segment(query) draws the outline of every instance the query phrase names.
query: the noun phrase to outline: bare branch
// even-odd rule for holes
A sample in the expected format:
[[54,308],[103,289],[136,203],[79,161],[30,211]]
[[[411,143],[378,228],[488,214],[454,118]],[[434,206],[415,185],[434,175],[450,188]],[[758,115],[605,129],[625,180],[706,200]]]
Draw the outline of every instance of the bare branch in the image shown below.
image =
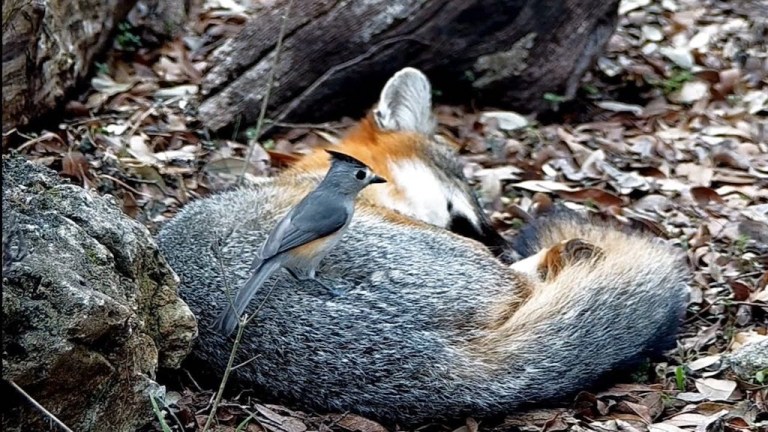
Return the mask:
[[39,403],[14,382],[10,379],[9,384],[21,394],[25,398],[37,409],[41,412],[52,421],[58,425],[61,429],[67,432],[74,432],[54,415]]
[[285,13],[282,18],[282,22],[275,49],[275,56],[272,68],[269,75],[258,119],[256,124],[255,135],[250,143],[243,167],[238,179],[238,186],[242,185],[248,164],[253,154],[256,145],[257,145],[262,133],[262,129],[270,96],[273,87],[282,49],[282,45],[286,30],[288,18],[294,1],[290,0],[286,8]]

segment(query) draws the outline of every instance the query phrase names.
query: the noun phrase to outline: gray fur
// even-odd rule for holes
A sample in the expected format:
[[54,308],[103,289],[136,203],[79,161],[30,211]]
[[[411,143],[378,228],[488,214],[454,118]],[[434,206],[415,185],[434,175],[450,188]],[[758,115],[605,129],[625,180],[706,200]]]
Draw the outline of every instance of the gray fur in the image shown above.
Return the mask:
[[[321,411],[350,411],[394,421],[413,422],[432,418],[465,414],[482,415],[509,412],[525,402],[548,399],[577,391],[649,347],[659,333],[673,333],[684,303],[684,270],[663,247],[648,256],[637,256],[635,271],[573,282],[566,294],[574,297],[565,310],[543,310],[524,335],[501,340],[505,346],[499,362],[489,363],[471,342],[489,334],[482,329],[491,309],[517,293],[520,276],[479,250],[474,243],[437,228],[414,229],[391,224],[374,215],[359,211],[343,239],[318,268],[327,282],[347,292],[336,298],[279,273],[264,285],[274,289],[255,320],[246,329],[236,364],[258,355],[258,359],[235,371],[235,378],[245,385],[254,385]],[[200,321],[200,341],[195,354],[221,374],[232,343],[208,330],[216,312],[225,305],[224,280],[235,286],[245,281],[254,251],[278,216],[267,204],[281,191],[270,186],[223,194],[191,204],[164,228],[158,239],[161,249],[182,280],[182,295]],[[237,228],[225,241],[218,258],[209,247],[232,228]],[[259,292],[249,311],[262,300],[267,288]],[[222,259],[226,275],[219,272],[218,260]]]
[[[325,282],[346,293],[334,298],[310,282],[302,283],[278,271],[268,280],[250,304],[248,313],[264,300],[256,319],[246,328],[236,363],[259,357],[233,372],[232,377],[244,386],[254,386],[318,411],[354,412],[407,425],[434,418],[510,413],[524,404],[565,396],[587,387],[607,371],[620,367],[674,334],[686,304],[686,266],[672,249],[643,237],[577,221],[554,220],[529,241],[532,251],[578,236],[605,250],[602,260],[567,266],[553,282],[538,283],[502,264],[476,242],[431,225],[406,226],[382,217],[383,211],[359,206],[345,236],[318,266]],[[160,248],[181,279],[181,294],[200,321],[200,339],[194,354],[220,375],[227,361],[232,342],[209,329],[218,312],[226,305],[225,286],[238,287],[248,278],[250,265],[268,231],[285,212],[286,182],[319,182],[317,175],[304,177],[263,182],[256,187],[224,193],[192,203],[164,227],[158,237]],[[430,121],[410,103],[387,105],[387,100],[412,100],[397,95],[424,93],[392,91],[385,89],[381,106],[393,108],[384,118],[387,126],[422,132]],[[533,293],[527,301],[503,315],[507,326],[496,325],[505,305],[514,303],[533,285]],[[458,171],[438,158],[432,160],[453,180]],[[421,79],[409,72],[398,75],[410,84]],[[404,108],[406,117],[391,116]]]

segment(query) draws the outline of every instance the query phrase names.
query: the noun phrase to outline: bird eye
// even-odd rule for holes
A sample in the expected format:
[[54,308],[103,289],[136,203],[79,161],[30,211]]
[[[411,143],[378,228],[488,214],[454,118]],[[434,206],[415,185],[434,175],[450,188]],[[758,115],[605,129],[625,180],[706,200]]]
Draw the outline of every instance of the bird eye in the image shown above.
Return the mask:
[[359,180],[363,180],[366,176],[366,174],[364,170],[358,170],[356,173],[356,178]]

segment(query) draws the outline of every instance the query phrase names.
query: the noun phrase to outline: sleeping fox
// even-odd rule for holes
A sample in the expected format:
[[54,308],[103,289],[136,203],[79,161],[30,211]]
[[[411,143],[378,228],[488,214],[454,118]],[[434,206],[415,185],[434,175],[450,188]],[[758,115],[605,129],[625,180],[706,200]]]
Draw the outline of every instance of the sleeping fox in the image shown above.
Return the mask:
[[[534,221],[509,243],[496,233],[465,180],[455,148],[434,136],[430,83],[420,71],[406,67],[388,81],[375,108],[332,149],[359,159],[389,181],[361,192],[350,228],[320,265],[317,278],[344,294],[334,297],[311,282],[299,282],[286,274],[274,274],[245,311],[258,316],[245,328],[236,363],[253,360],[232,372],[239,385],[258,388],[312,410],[351,412],[402,425],[465,415],[486,416],[508,413],[526,404],[563,397],[590,386],[606,373],[631,363],[647,354],[669,348],[686,307],[688,270],[679,252],[644,235],[626,232],[578,215],[560,212]],[[211,329],[212,322],[227,303],[226,292],[233,293],[247,279],[249,266],[272,226],[322,179],[329,166],[327,154],[319,148],[279,175],[251,187],[225,192],[190,204],[161,229],[158,246],[181,279],[181,294],[198,318],[201,333],[193,355],[221,374],[233,343]],[[522,258],[510,266],[496,257],[512,249]]]

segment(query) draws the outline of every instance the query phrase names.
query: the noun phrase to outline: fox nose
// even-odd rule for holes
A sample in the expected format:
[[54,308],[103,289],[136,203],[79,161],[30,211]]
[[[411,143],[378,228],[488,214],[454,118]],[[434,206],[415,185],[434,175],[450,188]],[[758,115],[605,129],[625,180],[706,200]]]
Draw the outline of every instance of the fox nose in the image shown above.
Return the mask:
[[371,184],[380,183],[386,183],[387,181],[386,179],[380,176],[374,174],[370,182]]

